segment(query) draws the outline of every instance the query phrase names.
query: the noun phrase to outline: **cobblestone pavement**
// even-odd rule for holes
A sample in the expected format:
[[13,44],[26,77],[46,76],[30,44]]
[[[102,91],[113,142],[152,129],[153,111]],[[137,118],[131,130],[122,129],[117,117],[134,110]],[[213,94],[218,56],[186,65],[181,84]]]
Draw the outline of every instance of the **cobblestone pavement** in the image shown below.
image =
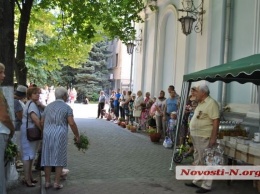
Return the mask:
[[[71,132],[69,134],[68,157],[68,168],[70,172],[67,180],[61,182],[65,187],[60,190],[55,190],[51,188],[47,190],[42,189],[42,193],[53,194],[70,194],[72,193],[79,194],[158,194],[181,193],[186,194],[195,193],[196,189],[184,187],[184,181],[176,180],[174,172],[169,170],[171,161],[172,149],[166,149],[160,144],[156,144],[152,143],[147,135],[143,133],[132,133],[126,129],[124,129],[111,122],[100,119],[95,119],[96,115],[96,105],[79,105],[75,104],[74,107],[75,118],[81,133],[85,133],[89,137],[90,143],[89,150],[85,153],[79,152],[73,144],[73,136]],[[252,181],[233,181],[229,187],[226,181],[214,181],[211,193],[236,194],[253,193],[257,193],[256,189],[252,187]],[[8,194],[39,193],[40,186],[38,185],[34,190],[19,184],[10,188]]]

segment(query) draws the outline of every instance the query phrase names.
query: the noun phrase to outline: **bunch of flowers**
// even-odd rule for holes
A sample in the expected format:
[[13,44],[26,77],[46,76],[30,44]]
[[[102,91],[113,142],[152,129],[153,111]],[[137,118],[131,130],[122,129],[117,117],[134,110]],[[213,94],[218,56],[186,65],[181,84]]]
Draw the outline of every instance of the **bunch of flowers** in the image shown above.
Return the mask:
[[74,143],[78,149],[78,150],[83,152],[84,154],[88,148],[89,144],[89,141],[87,136],[83,134],[80,135],[80,139],[79,143],[76,142],[76,138],[74,138]]
[[18,154],[18,149],[17,145],[12,142],[13,141],[8,141],[7,146],[5,150],[5,160],[6,162],[13,161],[14,159]]

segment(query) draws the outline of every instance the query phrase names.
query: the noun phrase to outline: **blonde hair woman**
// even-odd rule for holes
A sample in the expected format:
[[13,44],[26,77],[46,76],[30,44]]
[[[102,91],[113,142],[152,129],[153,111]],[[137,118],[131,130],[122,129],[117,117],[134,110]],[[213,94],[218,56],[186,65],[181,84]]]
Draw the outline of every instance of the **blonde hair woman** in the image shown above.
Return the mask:
[[[1,90],[0,91],[0,138],[0,193],[2,194],[6,194],[6,183],[5,176],[4,157],[5,150],[8,140],[13,136],[15,129],[11,119],[9,108],[9,107],[5,98]],[[1,85],[5,77],[5,67],[1,62],[0,64],[0,85]]]
[[135,120],[139,125],[140,128],[140,121],[141,113],[142,109],[141,104],[144,103],[144,99],[142,95],[142,91],[139,90],[137,93],[137,96],[134,102],[134,115],[133,115],[135,118]]

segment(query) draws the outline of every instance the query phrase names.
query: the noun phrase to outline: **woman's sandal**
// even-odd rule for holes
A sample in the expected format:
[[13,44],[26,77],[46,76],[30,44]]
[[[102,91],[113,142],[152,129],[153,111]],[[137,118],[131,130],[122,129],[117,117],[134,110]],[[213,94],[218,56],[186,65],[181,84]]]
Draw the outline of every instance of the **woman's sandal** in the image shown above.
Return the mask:
[[49,189],[51,187],[51,183],[47,182],[45,182],[45,189]]
[[35,179],[31,179],[32,184],[33,183],[37,183],[39,181]]
[[56,189],[62,189],[63,187],[63,185],[61,184],[54,183],[53,188]]
[[25,179],[21,181],[23,182],[22,183],[26,185],[28,187],[33,187],[37,186],[33,183],[29,184]]

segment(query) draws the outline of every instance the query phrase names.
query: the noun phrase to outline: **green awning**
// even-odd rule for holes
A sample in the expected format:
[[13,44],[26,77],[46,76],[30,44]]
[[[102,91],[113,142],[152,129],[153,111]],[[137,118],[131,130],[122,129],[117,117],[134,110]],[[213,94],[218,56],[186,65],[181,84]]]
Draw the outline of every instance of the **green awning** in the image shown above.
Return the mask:
[[234,81],[241,83],[251,82],[257,85],[260,85],[260,54],[257,54],[250,56],[234,61],[223,64],[206,69],[196,72],[184,75],[183,80],[184,81],[190,82],[194,82],[202,80],[205,80],[210,82],[221,81],[228,83]]

